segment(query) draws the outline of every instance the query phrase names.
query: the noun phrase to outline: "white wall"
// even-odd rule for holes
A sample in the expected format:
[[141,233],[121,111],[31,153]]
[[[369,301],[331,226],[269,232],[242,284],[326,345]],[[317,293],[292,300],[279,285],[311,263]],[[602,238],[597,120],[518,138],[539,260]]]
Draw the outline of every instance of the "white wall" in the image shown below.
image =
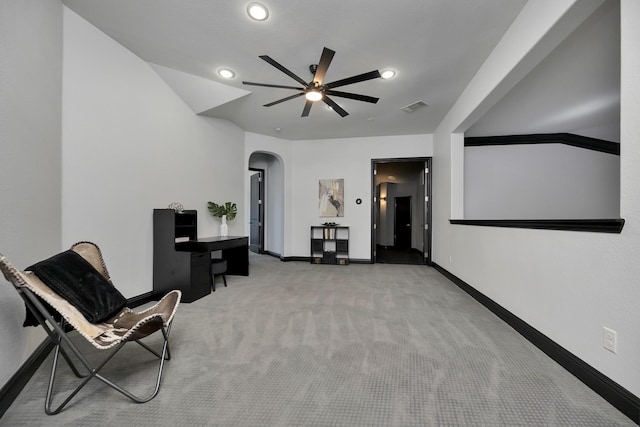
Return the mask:
[[425,192],[425,185],[427,185],[427,180],[423,169],[415,175],[415,183],[412,210],[412,248],[422,251],[426,249],[424,244],[425,206],[425,202],[424,198]]
[[561,144],[512,144],[489,146],[470,146],[464,148],[464,219],[590,219],[619,218],[620,196],[620,156]]
[[620,142],[620,10],[618,0],[608,0],[543,60],[504,97],[465,132],[466,136],[485,136],[546,133],[571,133],[616,142]]
[[[61,248],[61,112],[62,46],[62,6],[56,1],[1,0],[0,6],[0,145],[2,149],[0,156],[0,252],[21,269],[58,252]],[[0,274],[0,388],[11,377],[20,365],[42,340],[44,335],[39,328],[22,328],[25,312],[24,306],[18,295]]]
[[185,208],[198,210],[198,232],[200,236],[219,235],[219,221],[207,212],[207,201],[223,202],[230,201],[238,203],[238,217],[229,223],[229,234],[245,234],[244,189],[247,169],[239,167],[243,162],[243,132],[230,122],[196,115],[169,87],[149,65],[65,7],[64,14],[63,173],[63,191],[62,240],[65,247],[79,240],[92,240],[100,246],[115,284],[127,298],[152,291],[152,212],[154,208],[166,208],[171,202],[180,202]]
[[[394,217],[394,210],[392,207],[392,202],[396,194],[396,184],[387,182],[382,182],[378,187],[379,196],[378,199],[378,206],[379,216],[377,219],[376,240],[376,244],[384,246],[394,246],[394,241],[393,235],[394,229],[393,219]],[[384,200],[380,199],[384,196]]]
[[[310,226],[325,222],[326,218],[319,217],[318,208],[318,183],[320,179],[343,178],[345,182],[345,217],[339,218],[336,222],[350,226],[350,258],[370,260],[371,230],[371,159],[428,157],[432,155],[432,135],[413,135],[366,138],[333,139],[318,141],[291,141],[247,132],[245,138],[245,164],[249,165],[250,156],[254,153],[265,153],[277,156],[284,168],[284,196],[283,257],[309,257]],[[358,198],[362,198],[362,204],[358,205],[354,202]],[[248,182],[245,189],[245,194],[249,194]]]
[[[432,153],[432,135],[410,135],[388,137],[338,139],[317,141],[292,141],[293,156],[292,193],[292,254],[298,256],[309,256],[309,234],[311,225],[319,225],[328,219],[319,217],[318,202],[318,180],[323,179],[344,179],[345,215],[334,222],[350,227],[349,256],[354,259],[371,260],[371,205],[372,201],[371,176],[371,159],[429,157]],[[358,198],[362,198],[362,204],[358,205],[354,202]]]
[[[598,1],[549,0],[528,3],[500,43],[445,118],[434,135],[434,201],[434,261],[470,284],[574,354],[636,395],[640,395],[640,371],[636,368],[640,355],[640,336],[637,332],[640,316],[637,303],[640,299],[640,265],[637,261],[640,251],[640,195],[638,191],[640,152],[640,123],[637,119],[640,115],[640,28],[636,25],[640,18],[640,1],[622,0],[621,53],[621,215],[627,222],[621,234],[611,234],[542,230],[511,229],[450,225],[448,219],[453,212],[446,202],[460,197],[457,191],[451,194],[452,187],[463,174],[462,159],[452,156],[463,142],[454,132],[465,129],[496,101],[496,94],[505,94],[504,81],[511,83],[523,76],[522,64],[530,65],[542,59],[540,53],[548,51],[561,41],[566,30],[585,19],[585,12],[598,6]],[[602,348],[602,329],[604,325],[618,332],[618,353],[614,354]]]
[[[466,136],[483,136],[566,132],[614,141],[620,141],[620,9],[618,0],[608,0],[583,22],[505,96],[465,132]],[[465,166],[464,217],[468,219],[559,219],[612,218],[619,217],[619,156],[555,144],[524,146],[492,146],[466,147],[464,155]]]

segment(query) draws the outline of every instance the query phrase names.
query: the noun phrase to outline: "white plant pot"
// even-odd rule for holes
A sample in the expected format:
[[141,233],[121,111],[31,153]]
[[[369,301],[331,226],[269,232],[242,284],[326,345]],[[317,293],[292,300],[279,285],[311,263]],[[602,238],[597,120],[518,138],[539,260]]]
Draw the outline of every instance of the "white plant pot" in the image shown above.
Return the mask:
[[228,235],[228,226],[226,221],[227,219],[226,215],[223,215],[222,218],[222,222],[220,226],[220,236],[223,237],[227,237]]

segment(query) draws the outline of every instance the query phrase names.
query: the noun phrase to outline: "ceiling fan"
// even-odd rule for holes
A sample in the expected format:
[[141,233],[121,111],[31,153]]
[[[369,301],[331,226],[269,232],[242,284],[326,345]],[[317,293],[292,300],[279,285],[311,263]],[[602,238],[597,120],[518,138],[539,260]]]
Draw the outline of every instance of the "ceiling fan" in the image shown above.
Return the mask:
[[377,103],[379,98],[358,94],[333,90],[335,88],[381,77],[381,74],[376,70],[328,83],[323,83],[324,77],[336,51],[324,47],[319,63],[310,66],[309,68],[313,76],[312,82],[307,82],[267,55],[262,55],[258,57],[262,59],[295,80],[303,86],[301,87],[269,84],[243,81],[242,83],[248,85],[297,90],[301,92],[264,105],[266,108],[304,95],[306,100],[301,117],[307,117],[314,102],[321,100],[338,113],[342,118],[349,114],[327,95],[352,99],[365,102],[373,103]]

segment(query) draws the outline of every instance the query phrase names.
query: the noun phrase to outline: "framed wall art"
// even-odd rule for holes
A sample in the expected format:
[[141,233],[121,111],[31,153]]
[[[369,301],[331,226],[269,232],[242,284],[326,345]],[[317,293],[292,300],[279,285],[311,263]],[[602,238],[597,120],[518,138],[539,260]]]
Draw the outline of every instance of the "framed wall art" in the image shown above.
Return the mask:
[[344,217],[344,179],[321,179],[319,182],[319,217]]

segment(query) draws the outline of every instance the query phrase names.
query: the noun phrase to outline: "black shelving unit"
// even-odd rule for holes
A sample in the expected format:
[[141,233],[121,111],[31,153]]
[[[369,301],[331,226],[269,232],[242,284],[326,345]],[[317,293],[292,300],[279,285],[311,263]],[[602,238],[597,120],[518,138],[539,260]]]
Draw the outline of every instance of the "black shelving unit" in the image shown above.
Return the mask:
[[349,264],[349,227],[343,226],[311,226],[310,237],[310,259],[312,264],[330,264],[345,265]]
[[211,293],[210,252],[192,252],[176,250],[176,245],[185,245],[189,242],[197,240],[197,210],[189,210],[176,212],[172,209],[154,209],[153,217],[154,240],[153,245],[153,293],[159,295],[163,295],[170,290],[179,289],[183,292],[182,302],[191,302]]
[[[174,226],[175,234],[174,234],[176,241],[193,240],[197,239],[197,210],[187,210],[180,212],[174,212]],[[164,216],[167,221],[166,225],[170,227],[171,225],[171,216],[169,210],[161,210],[165,211]]]

